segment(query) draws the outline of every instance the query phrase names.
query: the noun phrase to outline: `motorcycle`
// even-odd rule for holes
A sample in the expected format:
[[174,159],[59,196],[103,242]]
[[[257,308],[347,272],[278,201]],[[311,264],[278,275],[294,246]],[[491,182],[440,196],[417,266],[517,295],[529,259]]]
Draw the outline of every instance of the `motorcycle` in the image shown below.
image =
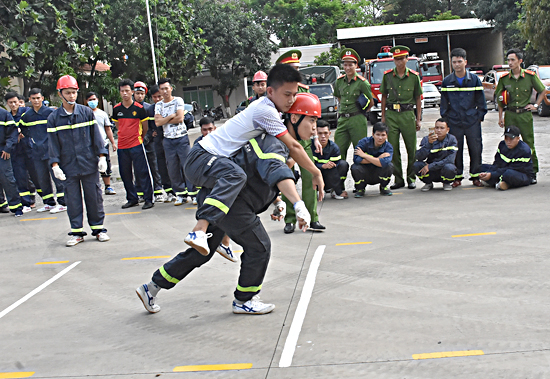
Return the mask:
[[214,115],[214,120],[216,121],[221,119],[224,117],[223,108],[223,107],[221,103],[220,105],[212,110],[212,111]]

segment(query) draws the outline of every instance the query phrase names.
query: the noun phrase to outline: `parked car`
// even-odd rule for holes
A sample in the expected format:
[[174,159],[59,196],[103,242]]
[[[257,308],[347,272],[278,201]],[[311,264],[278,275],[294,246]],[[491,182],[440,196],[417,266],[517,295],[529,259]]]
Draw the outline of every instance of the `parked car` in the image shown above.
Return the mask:
[[318,97],[321,103],[321,119],[327,121],[334,129],[337,125],[338,114],[337,113],[339,104],[337,99],[334,95],[333,84],[325,83],[323,84],[315,84],[309,86],[310,92]]
[[235,115],[236,115],[241,112],[245,109],[246,109],[248,100],[244,100],[238,105],[235,111]]
[[[542,65],[538,66],[536,65],[528,66],[528,70],[535,71],[543,83],[546,87],[544,100],[538,108],[537,112],[539,116],[550,116],[550,65]],[[531,103],[534,103],[538,95],[534,90]]]
[[495,110],[498,110],[498,106],[497,101],[494,96],[496,87],[501,76],[507,72],[509,72],[509,65],[495,65],[484,77],[482,81],[486,102],[489,102],[493,104]]
[[434,107],[439,106],[441,102],[441,95],[437,88],[434,84],[424,83],[423,86],[423,92],[424,102],[426,106],[430,105]]

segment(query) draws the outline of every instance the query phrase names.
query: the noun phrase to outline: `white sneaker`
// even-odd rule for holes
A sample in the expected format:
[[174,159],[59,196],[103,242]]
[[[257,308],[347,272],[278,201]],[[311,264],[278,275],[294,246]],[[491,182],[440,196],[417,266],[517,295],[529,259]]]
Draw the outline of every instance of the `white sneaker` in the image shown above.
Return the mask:
[[250,300],[242,304],[235,299],[232,303],[233,313],[238,314],[243,314],[258,315],[265,314],[269,313],[275,309],[275,304],[266,304],[260,301],[258,294]]
[[163,194],[159,194],[155,196],[154,202],[156,203],[160,203],[165,202],[165,198],[166,199],[164,195]]
[[238,260],[233,254],[231,245],[227,246],[223,245],[221,242],[216,251],[222,256],[232,262],[237,262]]
[[82,242],[84,242],[84,237],[80,236],[76,236],[74,235],[67,241],[66,245],[67,247],[71,247],[76,245]]
[[45,205],[41,208],[37,209],[38,214],[39,213],[41,213],[45,212],[50,211],[55,208],[55,206]]
[[332,190],[331,193],[331,198],[338,200],[346,199],[343,196],[339,195],[338,196],[334,190]]
[[57,205],[51,209],[50,208],[50,213],[54,214],[62,212],[67,210],[67,207],[59,204]]
[[486,187],[491,187],[491,186],[487,181],[481,180],[479,181]]
[[453,189],[451,184],[449,183],[444,183],[443,186],[443,190],[446,191],[451,191]]
[[208,238],[212,237],[212,233],[205,233],[202,231],[197,231],[195,232],[191,232],[185,237],[184,242],[196,250],[201,254],[205,256],[209,255],[210,251],[207,240]]
[[198,203],[196,197],[192,197],[192,203],[193,205],[197,205]]
[[182,204],[187,202],[186,199],[185,200],[183,196],[177,196],[177,197],[174,204],[175,206],[179,206],[182,205]]
[[425,192],[429,191],[433,189],[433,183],[427,183],[429,184],[425,184],[421,189],[421,191]]
[[151,313],[155,313],[159,312],[161,308],[160,307],[159,305],[155,304],[155,300],[156,298],[151,295],[148,288],[147,284],[143,284],[136,289],[136,292],[138,296],[142,302],[145,308],[145,309]]
[[177,198],[173,195],[175,194],[169,193],[164,201],[166,203],[170,203],[175,201],[176,199]]
[[501,182],[496,183],[495,187],[497,190],[501,190],[503,191],[509,189],[509,184],[503,181],[499,181]]
[[110,237],[104,232],[100,232],[95,236],[97,240],[101,242],[105,242],[110,240]]
[[27,206],[23,206],[22,212],[25,213],[31,212],[32,210],[33,209]]

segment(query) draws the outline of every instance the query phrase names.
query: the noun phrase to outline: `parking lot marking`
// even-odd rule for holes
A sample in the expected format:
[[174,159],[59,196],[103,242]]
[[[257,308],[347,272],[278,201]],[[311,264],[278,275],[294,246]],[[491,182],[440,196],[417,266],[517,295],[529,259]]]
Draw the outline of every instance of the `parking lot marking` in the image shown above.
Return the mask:
[[484,355],[484,352],[481,350],[467,350],[464,351],[440,352],[436,353],[414,354],[412,355],[413,359],[417,360],[422,359],[428,359],[447,358],[456,357],[475,356]]
[[34,372],[2,372],[4,373],[0,373],[0,379],[4,379],[21,378],[27,378],[32,376],[36,373]]
[[239,364],[225,364],[203,365],[196,365],[182,366],[178,366],[173,369],[173,372],[187,372],[208,371],[218,371],[237,370],[241,370],[248,369],[252,368],[253,364],[251,363],[241,363]]
[[135,211],[137,212],[124,212],[110,213],[106,213],[106,215],[121,215],[134,214],[138,214],[142,213],[139,211]]
[[47,281],[35,289],[19,300],[17,301],[7,308],[0,312],[0,319],[32,297],[64,275],[78,265],[82,261],[77,261],[63,270]]
[[29,221],[35,221],[48,220],[57,219],[57,217],[48,217],[46,218],[39,218],[29,219],[25,219],[19,220],[20,222]]
[[58,261],[42,262],[37,262],[36,265],[40,265],[55,264],[59,264],[68,263],[71,261],[67,260],[65,261]]
[[357,242],[345,243],[341,243],[335,245],[337,246],[342,246],[355,245],[368,244],[372,244],[372,242],[368,241],[370,242]]
[[169,258],[172,256],[166,255],[164,256],[155,256],[137,257],[133,257],[123,258],[120,260],[135,260],[152,259],[165,258]]
[[194,210],[192,209],[197,209],[197,207],[189,207],[184,209],[189,209]]
[[303,290],[288,334],[280,360],[279,367],[289,367],[291,364],[301,330],[312,294],[319,266],[326,247],[326,245],[320,245],[316,251],[311,262],[304,284]]
[[468,237],[473,236],[491,235],[493,235],[498,234],[495,232],[489,232],[485,233],[477,233],[469,234],[457,235],[453,235],[452,238]]

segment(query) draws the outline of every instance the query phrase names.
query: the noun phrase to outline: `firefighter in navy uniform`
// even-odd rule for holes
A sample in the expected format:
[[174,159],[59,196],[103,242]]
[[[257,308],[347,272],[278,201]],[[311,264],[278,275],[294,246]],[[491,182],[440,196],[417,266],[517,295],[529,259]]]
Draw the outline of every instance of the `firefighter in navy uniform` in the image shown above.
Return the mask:
[[[340,54],[345,73],[337,78],[334,88],[334,96],[337,97],[340,105],[339,113],[338,124],[334,139],[340,150],[343,160],[347,160],[347,154],[350,144],[355,148],[360,140],[367,137],[367,130],[368,126],[366,116],[368,111],[372,106],[372,94],[370,85],[365,78],[357,74],[356,69],[360,58],[356,51],[352,49],[346,48]],[[357,103],[359,98],[363,98],[364,104],[359,108]]]
[[505,190],[530,185],[533,173],[533,164],[531,150],[528,144],[520,139],[521,130],[515,126],[507,126],[504,133],[505,139],[500,142],[492,165],[484,164],[479,168],[481,172],[479,176],[483,184],[501,190]]
[[[21,199],[18,192],[11,161],[11,156],[17,143],[18,133],[14,120],[10,113],[0,107],[0,193],[3,189],[7,198],[8,209],[18,217],[23,216]],[[5,208],[4,201],[0,200],[0,207]]]
[[[277,59],[276,64],[287,64],[299,71],[300,65],[301,67],[300,61],[302,54],[300,50],[294,49],[288,51],[283,54]],[[298,93],[310,93],[309,86],[302,83],[298,83]]]
[[57,89],[63,105],[50,114],[47,121],[47,125],[49,152],[49,162],[56,177],[64,182],[68,206],[67,210],[71,227],[70,238],[65,246],[73,246],[83,241],[86,234],[83,229],[83,206],[82,192],[84,196],[88,221],[93,234],[101,243],[110,240],[103,225],[105,215],[99,173],[107,170],[106,156],[108,152],[91,108],[76,103],[79,88],[76,79],[68,74],[58,80]]
[[[421,100],[422,90],[420,77],[418,73],[408,68],[407,63],[410,49],[405,46],[395,46],[389,50],[393,55],[395,68],[384,73],[380,89],[382,96],[381,101],[382,121],[389,127],[388,140],[394,149],[393,161],[394,169],[394,184],[389,188],[395,190],[405,186],[405,181],[403,174],[399,144],[399,136],[402,135],[406,147],[408,159],[406,181],[407,179],[409,189],[416,189],[414,168],[416,145],[416,133],[421,127]],[[414,110],[416,105],[416,115]]]

